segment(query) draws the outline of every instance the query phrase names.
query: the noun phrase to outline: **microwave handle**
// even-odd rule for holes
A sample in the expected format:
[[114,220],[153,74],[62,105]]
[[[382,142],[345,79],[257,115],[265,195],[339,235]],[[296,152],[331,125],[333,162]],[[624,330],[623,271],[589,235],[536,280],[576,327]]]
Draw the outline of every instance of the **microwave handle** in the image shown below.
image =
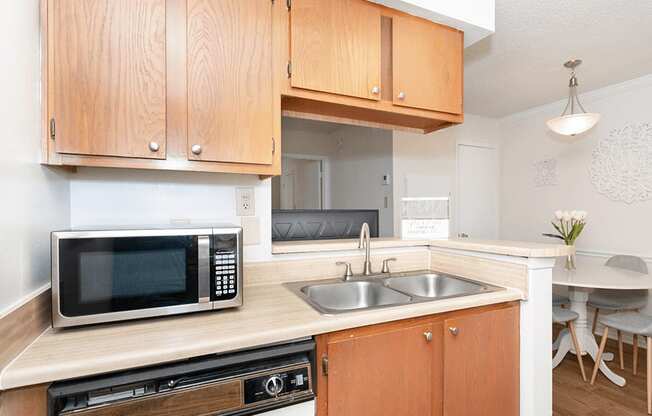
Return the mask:
[[210,302],[210,236],[198,236],[197,239],[198,267],[198,299],[199,303],[205,303]]

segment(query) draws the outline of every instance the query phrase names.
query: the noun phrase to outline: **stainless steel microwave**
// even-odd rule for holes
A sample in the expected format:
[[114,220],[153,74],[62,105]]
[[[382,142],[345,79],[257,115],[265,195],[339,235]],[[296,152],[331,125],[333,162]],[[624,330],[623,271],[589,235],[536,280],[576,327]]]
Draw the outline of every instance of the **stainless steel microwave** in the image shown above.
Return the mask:
[[210,226],[199,228],[166,228],[65,231],[53,232],[51,236],[52,290],[52,321],[55,328],[187,313],[240,306],[243,302],[242,228],[234,226]]

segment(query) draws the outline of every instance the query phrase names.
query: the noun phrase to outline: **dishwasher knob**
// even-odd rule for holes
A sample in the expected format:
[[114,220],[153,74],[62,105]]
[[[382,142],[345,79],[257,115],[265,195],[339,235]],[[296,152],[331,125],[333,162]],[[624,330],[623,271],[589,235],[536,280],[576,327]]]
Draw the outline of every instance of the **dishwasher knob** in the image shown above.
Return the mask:
[[267,393],[271,396],[277,397],[282,391],[284,386],[284,383],[281,377],[274,375],[269,378],[265,383],[265,389]]

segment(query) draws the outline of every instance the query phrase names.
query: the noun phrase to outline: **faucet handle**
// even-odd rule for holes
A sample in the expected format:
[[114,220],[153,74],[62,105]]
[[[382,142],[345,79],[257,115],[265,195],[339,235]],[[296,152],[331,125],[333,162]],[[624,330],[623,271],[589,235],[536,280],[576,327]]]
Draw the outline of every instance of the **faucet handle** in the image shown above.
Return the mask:
[[344,280],[349,280],[353,275],[352,270],[351,263],[347,262],[340,261],[336,262],[337,267],[338,266],[346,266],[344,278]]
[[394,258],[388,258],[383,260],[382,264],[382,268],[381,272],[384,273],[390,273],[389,264],[389,262],[396,261],[397,261],[397,259],[393,257]]

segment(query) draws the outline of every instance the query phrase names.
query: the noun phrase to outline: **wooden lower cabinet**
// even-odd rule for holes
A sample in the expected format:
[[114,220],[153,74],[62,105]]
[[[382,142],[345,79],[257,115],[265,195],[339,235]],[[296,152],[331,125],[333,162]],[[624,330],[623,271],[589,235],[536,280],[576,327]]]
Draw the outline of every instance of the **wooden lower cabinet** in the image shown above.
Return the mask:
[[406,416],[451,416],[479,414],[490,416],[515,416],[519,414],[519,303],[509,303],[358,328],[322,335],[317,338],[318,375],[317,382],[318,391],[317,416],[399,415]]

